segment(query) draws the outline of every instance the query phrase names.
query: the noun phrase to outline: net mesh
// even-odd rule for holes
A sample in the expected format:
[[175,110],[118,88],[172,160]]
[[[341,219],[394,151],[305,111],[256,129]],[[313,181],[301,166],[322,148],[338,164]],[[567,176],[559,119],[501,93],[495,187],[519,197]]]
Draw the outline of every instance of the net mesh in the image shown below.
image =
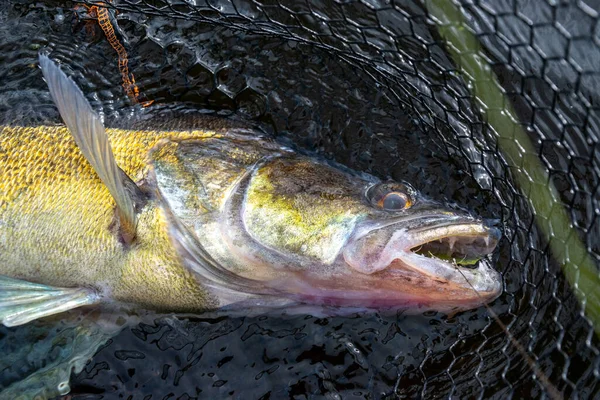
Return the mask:
[[[531,207],[532,192],[524,193],[514,179],[526,163],[507,159],[498,143],[502,139],[481,110],[495,105],[481,104],[450,53],[438,26],[447,22],[431,16],[431,2],[380,0],[347,1],[157,0],[123,0],[100,4],[110,9],[117,38],[127,51],[123,57],[92,25],[79,29],[90,13],[72,5],[18,1],[13,9],[23,21],[43,14],[51,27],[43,38],[32,40],[51,48],[54,56],[76,72],[87,65],[85,74],[75,76],[107,116],[118,116],[126,102],[185,103],[226,116],[235,115],[258,123],[265,130],[359,170],[408,181],[429,196],[455,202],[487,217],[501,218],[504,233],[495,267],[503,273],[504,293],[490,306],[502,323],[492,319],[485,308],[447,317],[432,313],[419,317],[335,319],[331,318],[254,319],[183,322],[143,327],[125,334],[121,342],[148,355],[156,348],[175,353],[150,367],[148,358],[124,357],[138,382],[147,377],[141,370],[163,370],[168,357],[188,357],[187,371],[200,362],[207,374],[228,375],[218,368],[220,346],[229,346],[236,355],[254,347],[255,363],[236,361],[228,379],[210,379],[217,392],[297,398],[313,395],[327,396],[392,398],[435,397],[516,398],[548,395],[549,390],[532,369],[531,360],[564,397],[593,398],[599,394],[600,357],[593,324],[583,312],[573,287],[565,278],[535,220],[541,218]],[[554,205],[566,208],[574,229],[597,266],[600,259],[600,114],[598,108],[600,85],[600,6],[596,1],[468,0],[453,2],[481,46],[485,67],[498,78],[506,101],[511,103],[533,150],[561,195]],[[81,385],[98,384],[99,365],[124,362],[109,345],[78,379]],[[186,379],[163,379],[161,392],[180,391],[192,398],[195,372]],[[121,92],[124,56],[128,66],[127,76],[138,86],[140,98]],[[6,75],[20,83],[19,88],[36,86],[14,71]],[[243,379],[271,379],[265,387],[242,384]],[[14,113],[14,107],[0,106],[4,116]],[[509,335],[524,347],[526,355],[517,350]],[[268,348],[280,349],[285,355],[276,358]],[[41,104],[52,108],[46,94]],[[36,52],[28,50],[24,57],[32,59]],[[102,72],[90,78],[89,69]],[[287,365],[297,369],[283,373]],[[181,350],[191,343],[194,350]]]

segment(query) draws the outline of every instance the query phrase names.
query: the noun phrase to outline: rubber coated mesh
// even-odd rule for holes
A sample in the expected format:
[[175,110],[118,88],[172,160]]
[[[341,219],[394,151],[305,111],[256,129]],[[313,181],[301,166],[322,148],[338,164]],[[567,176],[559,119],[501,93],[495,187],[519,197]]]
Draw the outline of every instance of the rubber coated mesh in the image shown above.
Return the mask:
[[[553,395],[539,377],[544,375],[563,397],[592,398],[599,395],[600,356],[597,336],[578,299],[598,293],[581,293],[568,282],[540,228],[539,220],[555,214],[537,215],[530,200],[549,183],[532,172],[527,192],[516,177],[529,174],[524,160],[506,156],[501,141],[517,141],[517,133],[503,137],[482,110],[506,106],[482,103],[461,71],[440,27],[457,21],[441,20],[434,10],[438,2],[366,0],[361,1],[121,0],[99,5],[110,9],[116,36],[126,51],[125,57],[95,25],[80,25],[91,15],[72,4],[17,2],[21,18],[36,14],[41,6],[51,25],[51,38],[41,42],[52,49],[52,55],[77,72],[80,83],[107,115],[118,115],[124,103],[163,104],[178,102],[226,116],[234,115],[257,123],[267,131],[357,169],[380,176],[407,180],[427,195],[459,204],[486,217],[501,219],[504,233],[495,267],[503,273],[504,293],[490,307],[515,340],[523,346],[526,356],[519,351],[499,323],[483,308],[450,316],[431,315],[387,319],[376,316],[350,318],[230,319],[149,325],[124,333],[115,345],[106,347],[73,383],[84,392],[93,386],[114,395],[143,390],[154,379],[151,393],[184,398],[203,396],[254,398],[533,398]],[[482,48],[482,68],[498,78],[505,100],[513,106],[519,125],[533,146],[525,150],[536,155],[559,193],[553,207],[564,208],[596,269],[600,263],[600,6],[596,1],[466,0],[453,3]],[[138,86],[121,88],[126,74]],[[125,348],[136,350],[133,357],[118,352]],[[123,74],[124,56],[129,69]],[[539,370],[535,374],[528,357]],[[217,356],[230,350],[231,356]]]

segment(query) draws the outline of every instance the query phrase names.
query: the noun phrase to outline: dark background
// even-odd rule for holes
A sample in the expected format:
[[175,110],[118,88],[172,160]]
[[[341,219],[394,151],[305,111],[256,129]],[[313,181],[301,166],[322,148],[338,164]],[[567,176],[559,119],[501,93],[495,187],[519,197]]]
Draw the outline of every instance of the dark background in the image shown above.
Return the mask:
[[[513,183],[511,171],[495,144],[495,135],[486,124],[445,48],[423,4],[417,1],[141,1],[116,1],[116,16],[129,56],[129,65],[144,100],[152,99],[155,105],[174,104],[256,124],[269,133],[361,171],[408,181],[427,196],[460,205],[488,218],[502,218],[504,233],[495,267],[504,275],[504,294],[489,306],[564,397],[594,398],[600,390],[598,341],[537,229],[529,205]],[[120,333],[71,381],[75,398],[187,399],[192,398],[511,398],[542,398],[544,390],[499,324],[482,308],[450,316],[438,314],[383,316],[372,314],[330,318],[307,316],[222,317],[151,321]],[[485,53],[520,117],[593,259],[600,259],[600,163],[598,94],[600,87],[600,21],[595,2],[495,1],[463,1],[462,13],[484,46]],[[123,91],[115,53],[99,30],[91,31],[79,23],[72,2],[12,0],[0,6],[0,122],[36,123],[59,121],[37,64],[37,53],[44,49],[74,77],[96,109],[115,120],[136,111]],[[2,330],[0,344],[14,332]]]

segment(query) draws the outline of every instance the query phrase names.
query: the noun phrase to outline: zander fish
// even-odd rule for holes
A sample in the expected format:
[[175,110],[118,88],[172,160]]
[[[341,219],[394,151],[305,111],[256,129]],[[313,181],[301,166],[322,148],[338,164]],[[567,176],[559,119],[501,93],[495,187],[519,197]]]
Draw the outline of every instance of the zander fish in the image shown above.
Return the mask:
[[119,313],[143,309],[174,313],[187,313],[228,308],[287,307],[294,305],[331,306],[332,312],[359,308],[459,310],[474,308],[499,296],[502,278],[492,267],[489,257],[500,237],[500,230],[469,214],[426,199],[406,183],[386,181],[295,151],[254,131],[233,124],[196,118],[196,127],[168,129],[169,124],[144,123],[127,127],[106,129],[77,86],[47,56],[40,56],[40,64],[51,94],[66,126],[0,126],[0,323],[10,328],[87,305],[114,319],[109,323],[97,316],[60,320],[49,318],[31,325],[31,336],[39,338],[40,323],[55,324],[39,346],[16,346],[19,351],[1,356],[0,371],[28,360],[39,360],[52,353],[54,358],[27,378],[0,389],[0,399],[47,398],[67,393],[70,373],[80,371],[99,346],[120,330]]
[[40,63],[51,94],[66,125],[29,127],[3,126],[0,132],[0,322],[10,327],[81,306],[100,304],[105,308],[124,307],[174,312],[198,312],[235,304],[246,306],[295,303],[367,308],[423,308],[441,310],[460,310],[475,307],[499,296],[502,280],[486,257],[495,248],[501,233],[480,219],[421,197],[410,185],[381,179],[299,153],[251,130],[224,126],[213,130],[147,128],[142,130],[106,129],[77,86],[48,58],[40,55]]

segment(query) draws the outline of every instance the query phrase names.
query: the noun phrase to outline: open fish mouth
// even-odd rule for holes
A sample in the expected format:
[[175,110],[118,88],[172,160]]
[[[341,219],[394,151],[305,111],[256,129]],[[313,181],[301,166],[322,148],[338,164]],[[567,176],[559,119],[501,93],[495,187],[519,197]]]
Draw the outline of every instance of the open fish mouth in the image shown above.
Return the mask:
[[409,250],[422,256],[433,258],[437,258],[446,261],[451,261],[458,266],[469,268],[475,268],[478,261],[493,251],[497,243],[497,238],[491,235],[484,235],[482,236],[456,236],[444,237],[424,243]]
[[460,222],[444,224],[419,230],[398,233],[399,239],[392,237],[390,245],[396,247],[396,251],[391,250],[392,256],[396,256],[401,260],[423,272],[429,272],[432,276],[447,275],[442,272],[448,269],[456,270],[456,268],[476,270],[479,262],[494,251],[501,236],[501,231],[482,222]]
[[394,304],[394,299],[423,304],[438,304],[446,302],[456,304],[480,304],[491,300],[500,294],[502,286],[501,275],[492,268],[489,255],[494,251],[501,237],[501,230],[483,221],[468,217],[443,214],[436,216],[420,216],[415,218],[393,221],[382,226],[369,227],[357,232],[343,251],[344,262],[358,275],[362,275],[364,280],[370,282],[370,287],[376,287],[384,291],[379,294],[385,297],[387,303]]

